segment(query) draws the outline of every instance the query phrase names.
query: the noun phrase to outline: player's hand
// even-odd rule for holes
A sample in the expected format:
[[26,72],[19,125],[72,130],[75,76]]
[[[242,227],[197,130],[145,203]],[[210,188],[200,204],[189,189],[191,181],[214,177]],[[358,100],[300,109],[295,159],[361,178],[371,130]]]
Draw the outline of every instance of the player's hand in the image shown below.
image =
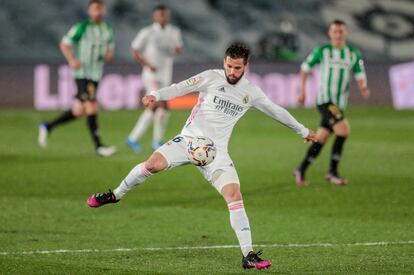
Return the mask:
[[69,66],[73,69],[79,69],[81,66],[81,64],[79,60],[77,59],[73,59],[69,61]]
[[142,102],[144,106],[144,107],[148,107],[152,104],[156,102],[156,100],[155,96],[149,95],[150,96],[145,96],[142,98]]
[[147,66],[152,72],[156,72],[157,70],[158,69],[154,66],[150,64],[147,65]]
[[371,93],[369,88],[367,87],[363,87],[361,90],[361,94],[362,96],[365,100],[368,99]]
[[302,107],[305,103],[306,97],[305,95],[305,92],[303,91],[301,91],[298,97],[298,102]]
[[315,134],[311,129],[307,129],[309,130],[309,133],[307,137],[305,138],[304,143],[305,143],[309,142],[314,143],[318,142],[317,136]]
[[112,60],[114,55],[114,51],[112,49],[108,49],[105,54],[105,61],[108,62]]

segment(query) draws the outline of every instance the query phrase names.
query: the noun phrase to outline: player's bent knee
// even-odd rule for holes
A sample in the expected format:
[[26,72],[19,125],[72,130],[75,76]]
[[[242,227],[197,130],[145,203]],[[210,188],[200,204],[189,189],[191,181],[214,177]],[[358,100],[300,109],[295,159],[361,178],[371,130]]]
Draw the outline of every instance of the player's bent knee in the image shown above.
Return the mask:
[[145,163],[145,167],[148,171],[152,173],[156,173],[160,171],[164,170],[168,167],[168,163],[164,156],[161,154],[157,152],[156,152],[151,155],[151,156]]
[[318,143],[323,144],[325,144],[327,142],[330,135],[319,135],[317,136],[318,142]]
[[349,122],[345,119],[337,123],[334,127],[334,131],[337,136],[348,137],[350,134],[351,130]]
[[236,201],[242,200],[242,196],[240,191],[240,187],[239,184],[235,183],[230,183],[228,184],[227,184],[222,188],[221,193],[226,202],[229,203]]
[[350,134],[350,129],[347,127],[342,127],[344,128],[340,128],[335,130],[335,134],[338,136],[344,137],[348,137]]
[[99,108],[97,103],[93,101],[88,101],[84,103],[85,109],[87,115],[94,115],[98,113]]
[[77,118],[79,118],[85,115],[85,112],[81,109],[82,110],[77,109],[73,109],[72,111],[73,115]]

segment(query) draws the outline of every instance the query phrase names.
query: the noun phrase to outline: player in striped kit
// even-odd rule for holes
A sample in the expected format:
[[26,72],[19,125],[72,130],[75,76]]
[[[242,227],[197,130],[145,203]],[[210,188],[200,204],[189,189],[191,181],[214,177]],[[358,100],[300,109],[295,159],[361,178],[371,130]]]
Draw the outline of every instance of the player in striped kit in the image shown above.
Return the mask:
[[348,120],[343,116],[347,105],[349,92],[349,85],[353,74],[357,82],[360,92],[364,99],[368,99],[370,92],[367,83],[364,65],[360,52],[355,48],[346,43],[347,34],[347,29],[345,23],[340,20],[334,20],[330,25],[328,32],[331,42],[323,46],[315,48],[313,51],[302,64],[301,69],[301,82],[299,98],[298,99],[299,103],[304,104],[306,96],[305,91],[306,82],[308,74],[315,65],[320,64],[320,85],[317,97],[317,107],[322,117],[320,127],[317,132],[318,142],[311,145],[303,161],[294,172],[297,185],[305,185],[305,171],[318,155],[332,133],[336,135],[331,154],[330,169],[326,176],[327,180],[334,184],[338,184],[343,185],[347,184],[347,180],[341,177],[338,172],[338,166],[341,156],[344,143],[350,132],[350,128]]
[[109,203],[116,203],[128,192],[156,173],[191,163],[186,153],[187,141],[193,137],[200,136],[207,136],[212,139],[216,146],[216,157],[212,163],[198,168],[205,178],[218,192],[223,198],[227,204],[230,216],[230,222],[239,242],[243,254],[242,263],[243,268],[254,268],[261,269],[270,267],[270,262],[259,257],[260,253],[253,252],[253,248],[249,221],[244,207],[238,175],[228,151],[228,143],[234,127],[240,118],[251,108],[256,108],[291,129],[307,141],[316,142],[316,135],[294,119],[286,110],[270,101],[259,87],[252,84],[243,76],[248,65],[249,49],[239,44],[233,44],[226,51],[224,59],[224,70],[208,70],[179,83],[152,92],[143,98],[144,107],[158,101],[167,100],[193,92],[199,91],[199,99],[180,134],[156,150],[147,161],[139,164],[133,169],[113,192],[100,193],[94,194],[88,198],[87,202],[90,207],[100,207]]
[[[143,66],[142,76],[145,86],[146,93],[165,87],[171,84],[174,57],[181,53],[183,45],[180,30],[169,23],[170,13],[169,9],[164,5],[159,5],[154,8],[153,16],[154,23],[140,30],[134,39],[131,44],[131,52],[135,60]],[[136,123],[136,124],[127,138],[126,143],[135,153],[141,152],[142,148],[139,142],[149,126],[153,123],[154,127],[153,132],[153,140],[152,145],[153,149],[159,148],[162,144],[169,115],[168,107],[166,101],[162,101],[150,105],[144,111]]]
[[[63,38],[60,44],[61,50],[69,65],[74,71],[74,75],[77,87],[77,92],[72,109],[65,112],[51,122],[43,123],[39,126],[39,131],[38,142],[41,147],[46,147],[48,136],[55,127],[74,120],[83,116],[87,115],[87,125],[95,147],[96,153],[100,156],[111,156],[116,152],[116,148],[112,146],[103,146],[99,132],[97,119],[98,105],[96,98],[98,82],[102,78],[104,62],[112,60],[114,49],[113,30],[111,26],[103,20],[105,13],[105,6],[101,0],[90,0],[88,4],[88,9],[89,19],[73,26]],[[76,54],[74,53],[73,47],[76,47]]]

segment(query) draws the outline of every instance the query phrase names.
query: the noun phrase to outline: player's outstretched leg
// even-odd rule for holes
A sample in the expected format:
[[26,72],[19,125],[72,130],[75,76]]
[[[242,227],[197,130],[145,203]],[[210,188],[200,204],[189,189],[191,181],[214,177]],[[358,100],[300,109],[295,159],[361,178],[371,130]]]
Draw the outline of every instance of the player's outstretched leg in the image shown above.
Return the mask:
[[148,177],[152,175],[145,166],[145,162],[140,164],[139,164],[132,169],[125,179],[123,179],[120,185],[113,192],[101,193],[97,193],[90,196],[87,200],[87,204],[91,207],[95,208],[100,207],[108,203],[118,202],[125,194],[138,184],[142,184]]
[[110,203],[118,202],[125,194],[131,190],[136,186],[143,183],[146,179],[154,174],[167,168],[168,164],[165,158],[158,152],[154,152],[149,159],[145,162],[139,164],[133,168],[127,176],[123,179],[118,187],[112,192],[110,190],[106,193],[97,193],[92,195],[87,199],[87,203],[89,206],[94,208],[103,206],[104,205]]
[[[240,184],[232,183],[230,184],[226,184],[222,189],[221,193],[228,205],[230,216],[230,222],[233,229],[238,239],[242,252],[243,256],[242,261],[242,267],[245,269],[255,268],[261,270],[259,269],[269,268],[271,265],[270,261],[261,259],[261,258],[257,256],[261,254],[261,251],[257,253],[253,252],[251,232],[249,222],[244,206],[240,190]],[[226,177],[225,172],[217,179],[220,180],[220,177]]]
[[106,204],[111,203],[116,203],[119,201],[115,196],[111,190],[110,191],[110,188],[108,192],[101,193],[97,193],[92,195],[87,199],[87,203],[90,207],[95,208],[100,207]]

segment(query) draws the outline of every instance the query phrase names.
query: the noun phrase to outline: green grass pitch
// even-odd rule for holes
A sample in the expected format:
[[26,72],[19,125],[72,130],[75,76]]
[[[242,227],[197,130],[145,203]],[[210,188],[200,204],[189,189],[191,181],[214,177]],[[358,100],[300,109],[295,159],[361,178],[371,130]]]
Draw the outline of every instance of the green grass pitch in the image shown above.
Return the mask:
[[[124,139],[138,117],[139,112],[128,111],[114,112],[102,112],[99,118],[104,143],[118,145],[119,153],[110,159],[95,156],[85,121],[76,121],[53,132],[46,151],[36,147],[37,127],[40,120],[53,118],[58,113],[24,110],[1,110],[0,118],[0,274],[247,274],[240,268],[241,254],[238,248],[193,248],[238,244],[230,225],[225,203],[212,187],[204,180],[195,167],[190,166],[182,167],[156,175],[127,195],[120,203],[93,210],[86,206],[86,199],[89,194],[115,188],[132,167],[150,155],[151,131],[144,140],[145,153],[133,155],[124,144]],[[303,189],[295,185],[291,172],[302,158],[307,147],[296,134],[257,111],[250,111],[235,127],[229,149],[239,173],[246,209],[250,220],[254,243],[265,245],[279,244],[273,247],[263,247],[265,257],[272,261],[273,266],[263,273],[302,274],[343,274],[414,273],[414,111],[395,111],[387,107],[369,108],[349,108],[347,115],[352,127],[352,134],[345,146],[341,171],[351,184],[347,186],[333,186],[324,181],[332,140],[327,145],[307,175],[311,184]],[[166,136],[172,137],[180,131],[190,111],[173,111]],[[315,129],[320,121],[316,110],[291,110],[298,120]],[[170,249],[150,250],[144,248],[171,248],[176,247],[194,247],[190,249]],[[34,251],[49,251],[52,253],[31,253]],[[117,248],[131,249],[117,252]]]

